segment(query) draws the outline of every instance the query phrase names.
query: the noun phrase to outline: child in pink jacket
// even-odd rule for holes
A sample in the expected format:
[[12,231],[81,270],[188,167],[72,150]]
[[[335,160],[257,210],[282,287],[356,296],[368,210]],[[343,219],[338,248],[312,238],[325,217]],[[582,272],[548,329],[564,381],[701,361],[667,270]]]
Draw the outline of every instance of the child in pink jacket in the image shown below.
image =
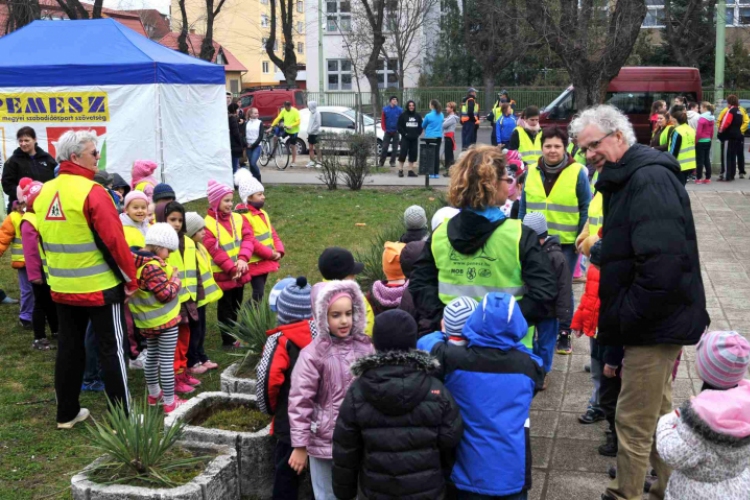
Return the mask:
[[158,183],[157,179],[152,176],[158,166],[155,162],[147,160],[136,160],[133,165],[131,175],[132,178],[131,185],[132,190],[144,192],[148,198],[149,202],[153,200],[153,189]]
[[365,334],[365,308],[364,297],[355,281],[331,281],[317,284],[312,290],[313,315],[318,331],[316,338],[301,351],[293,372],[288,407],[292,452],[289,462],[290,467],[299,473],[303,470],[309,456],[314,495],[317,500],[334,500],[332,481],[332,447],[333,433],[341,404],[354,377],[350,370],[351,365],[358,359],[375,352],[370,340]]

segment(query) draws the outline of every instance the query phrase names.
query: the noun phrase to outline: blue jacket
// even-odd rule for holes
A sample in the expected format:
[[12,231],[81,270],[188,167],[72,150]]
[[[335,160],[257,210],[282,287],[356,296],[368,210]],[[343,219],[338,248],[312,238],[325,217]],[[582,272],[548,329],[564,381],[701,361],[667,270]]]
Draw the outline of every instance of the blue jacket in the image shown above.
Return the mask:
[[443,114],[433,110],[432,110],[424,116],[422,123],[422,127],[425,132],[425,138],[429,138],[434,139],[443,137],[442,125],[444,120]]
[[386,132],[398,132],[398,120],[400,116],[403,112],[403,108],[399,106],[391,107],[390,105],[386,105],[383,109],[381,117],[381,125]]
[[496,122],[495,127],[496,135],[498,144],[502,144],[509,145],[513,131],[517,125],[515,116],[511,114],[508,116],[503,116]]
[[464,435],[457,449],[457,459],[451,474],[451,480],[459,490],[492,496],[513,495],[531,488],[531,454],[529,413],[533,396],[543,383],[544,375],[541,359],[529,351],[521,342],[527,330],[527,324],[513,296],[502,293],[491,293],[486,295],[464,326],[463,332],[468,342],[465,347],[446,343],[441,332],[429,334],[418,341],[417,348],[430,352],[440,363],[439,375],[457,402],[464,422]]

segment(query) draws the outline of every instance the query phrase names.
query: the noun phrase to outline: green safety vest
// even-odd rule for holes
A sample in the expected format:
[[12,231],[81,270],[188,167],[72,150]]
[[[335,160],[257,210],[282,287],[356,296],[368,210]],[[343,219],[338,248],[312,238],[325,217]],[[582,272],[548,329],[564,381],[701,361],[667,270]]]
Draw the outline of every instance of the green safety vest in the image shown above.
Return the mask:
[[532,141],[523,127],[518,126],[515,130],[517,131],[519,139],[519,144],[518,151],[524,163],[528,166],[536,165],[539,159],[542,155],[541,131],[537,133],[533,142]]
[[[252,226],[254,237],[260,244],[274,251],[275,251],[275,246],[273,238],[271,222],[268,214],[265,210],[260,209],[261,213],[265,216],[265,223],[260,216],[249,212],[244,214],[243,215]],[[261,261],[261,257],[254,253],[249,262],[249,263],[253,263]]]
[[603,195],[598,191],[593,197],[590,203],[588,212],[589,232],[590,235],[596,235],[603,224]]
[[[131,298],[128,304],[136,327],[143,329],[154,329],[167,324],[176,318],[180,313],[180,299],[179,295],[175,297],[169,302],[165,303],[159,302],[155,295],[151,292],[143,290],[139,288]],[[137,279],[140,279],[142,272],[146,265],[153,264],[163,269],[170,280],[173,273],[173,269],[172,265],[163,266],[156,260],[152,260],[141,266],[137,271]],[[180,254],[178,249],[177,251],[170,252],[170,256],[176,253]]]
[[[21,219],[31,224],[34,229],[38,231],[36,213],[26,211]],[[49,276],[47,263],[45,254],[42,247],[40,243],[38,243],[38,251],[39,251],[44,273],[45,279],[47,281],[49,280]]]
[[191,299],[197,303],[197,272],[196,249],[194,241],[185,235],[183,235],[185,245],[184,256],[180,253],[179,249],[170,253],[167,263],[175,267],[179,270],[179,278],[181,282],[181,288],[179,294],[179,302],[184,303]]
[[[521,221],[508,219],[496,229],[482,248],[472,255],[464,255],[454,249],[449,241],[447,233],[447,224],[441,224],[433,234],[431,247],[438,273],[438,290],[441,301],[445,304],[460,296],[469,296],[480,302],[487,293],[498,292],[512,294],[517,300],[523,297],[525,289],[521,274],[521,265],[519,257],[519,244],[522,232]],[[527,335],[521,340],[529,349],[533,349],[533,335],[534,327],[530,325]]]
[[538,212],[543,212],[546,218],[550,235],[558,235],[562,244],[573,244],[578,234],[578,227],[580,216],[576,191],[578,178],[581,170],[586,168],[578,163],[574,163],[563,169],[548,196],[546,194],[541,174],[539,167],[530,168],[524,188],[526,195],[526,207],[527,213]]
[[671,133],[674,129],[675,128],[671,125],[665,128],[662,132],[660,136],[660,138],[659,145],[662,146],[666,145],[670,142]]
[[474,101],[474,108],[473,112],[476,123],[479,123],[479,105],[474,97],[470,97],[462,103],[461,110],[461,116],[460,120],[462,124],[468,121],[468,101]]
[[502,114],[502,110],[501,105],[496,103],[493,107],[492,110],[493,115],[494,119],[494,123],[497,123],[500,118],[501,118]]
[[11,252],[11,261],[15,263],[25,263],[20,225],[24,215],[19,212],[12,211],[9,216],[14,228],[15,234],[10,246]]
[[[579,148],[571,142],[567,148],[567,153],[573,157],[575,162],[579,163],[586,166],[586,159],[585,154],[583,154],[580,148]],[[573,152],[575,148],[575,153]]]
[[680,150],[676,159],[680,165],[681,171],[694,169],[697,167],[695,146],[696,140],[696,131],[686,123],[677,127],[670,139],[669,149],[671,150],[674,138],[674,134],[679,134],[681,137],[681,143]]
[[594,172],[594,173],[591,180],[590,185],[591,190],[594,191],[595,189],[595,185],[598,180],[599,175],[599,171],[598,170]]

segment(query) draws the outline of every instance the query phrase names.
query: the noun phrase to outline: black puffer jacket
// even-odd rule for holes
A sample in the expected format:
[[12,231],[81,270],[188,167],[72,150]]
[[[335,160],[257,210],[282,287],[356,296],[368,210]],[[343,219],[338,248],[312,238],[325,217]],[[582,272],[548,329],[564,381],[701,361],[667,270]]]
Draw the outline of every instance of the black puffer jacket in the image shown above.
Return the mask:
[[346,500],[357,497],[372,500],[380,499],[429,500],[444,498],[445,480],[449,477],[454,461],[454,450],[460,442],[463,430],[462,421],[456,402],[440,381],[431,375],[437,367],[437,361],[423,351],[378,353],[358,360],[352,367],[352,371],[358,378],[351,386],[341,406],[333,438],[333,488],[337,499]]
[[602,345],[641,345],[666,344],[695,345],[710,321],[706,308],[705,293],[701,275],[696,233],[688,194],[677,177],[681,167],[671,155],[637,144],[629,149],[617,164],[606,163],[595,188],[603,193],[604,217],[599,295],[601,299],[598,340]]
[[21,150],[20,147],[15,150],[11,157],[7,159],[2,172],[2,186],[3,190],[8,196],[8,207],[17,199],[16,192],[17,187],[20,181],[24,177],[28,177],[36,181],[45,182],[54,179],[54,169],[58,164],[52,156],[37,145],[35,154],[33,157]]
[[547,254],[556,276],[557,290],[557,298],[554,304],[550,304],[549,311],[549,317],[556,318],[562,321],[572,319],[572,313],[571,309],[572,299],[572,277],[565,257],[562,251],[560,241],[558,236],[554,235],[547,238],[542,246],[543,251]]

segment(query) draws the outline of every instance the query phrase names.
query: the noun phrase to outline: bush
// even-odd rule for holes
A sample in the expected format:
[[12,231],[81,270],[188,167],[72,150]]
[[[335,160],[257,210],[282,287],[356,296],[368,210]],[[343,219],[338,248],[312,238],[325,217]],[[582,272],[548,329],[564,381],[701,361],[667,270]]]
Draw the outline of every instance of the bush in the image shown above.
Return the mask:
[[375,148],[376,138],[371,134],[362,134],[356,133],[347,136],[348,149],[350,157],[348,162],[343,164],[342,171],[344,175],[346,185],[352,190],[360,190],[362,187],[367,176],[370,172],[370,158],[373,154]]
[[329,190],[337,190],[338,176],[342,169],[341,154],[345,147],[345,138],[338,134],[325,133],[321,135],[318,143],[320,163],[321,165],[319,179],[326,185]]
[[260,303],[252,300],[245,302],[238,313],[238,318],[229,325],[222,325],[225,331],[240,342],[243,347],[247,349],[246,353],[236,355],[244,358],[236,372],[236,376],[242,376],[253,372],[260,358],[267,339],[266,332],[277,326],[276,315],[269,307],[268,296],[264,295],[263,299]]

